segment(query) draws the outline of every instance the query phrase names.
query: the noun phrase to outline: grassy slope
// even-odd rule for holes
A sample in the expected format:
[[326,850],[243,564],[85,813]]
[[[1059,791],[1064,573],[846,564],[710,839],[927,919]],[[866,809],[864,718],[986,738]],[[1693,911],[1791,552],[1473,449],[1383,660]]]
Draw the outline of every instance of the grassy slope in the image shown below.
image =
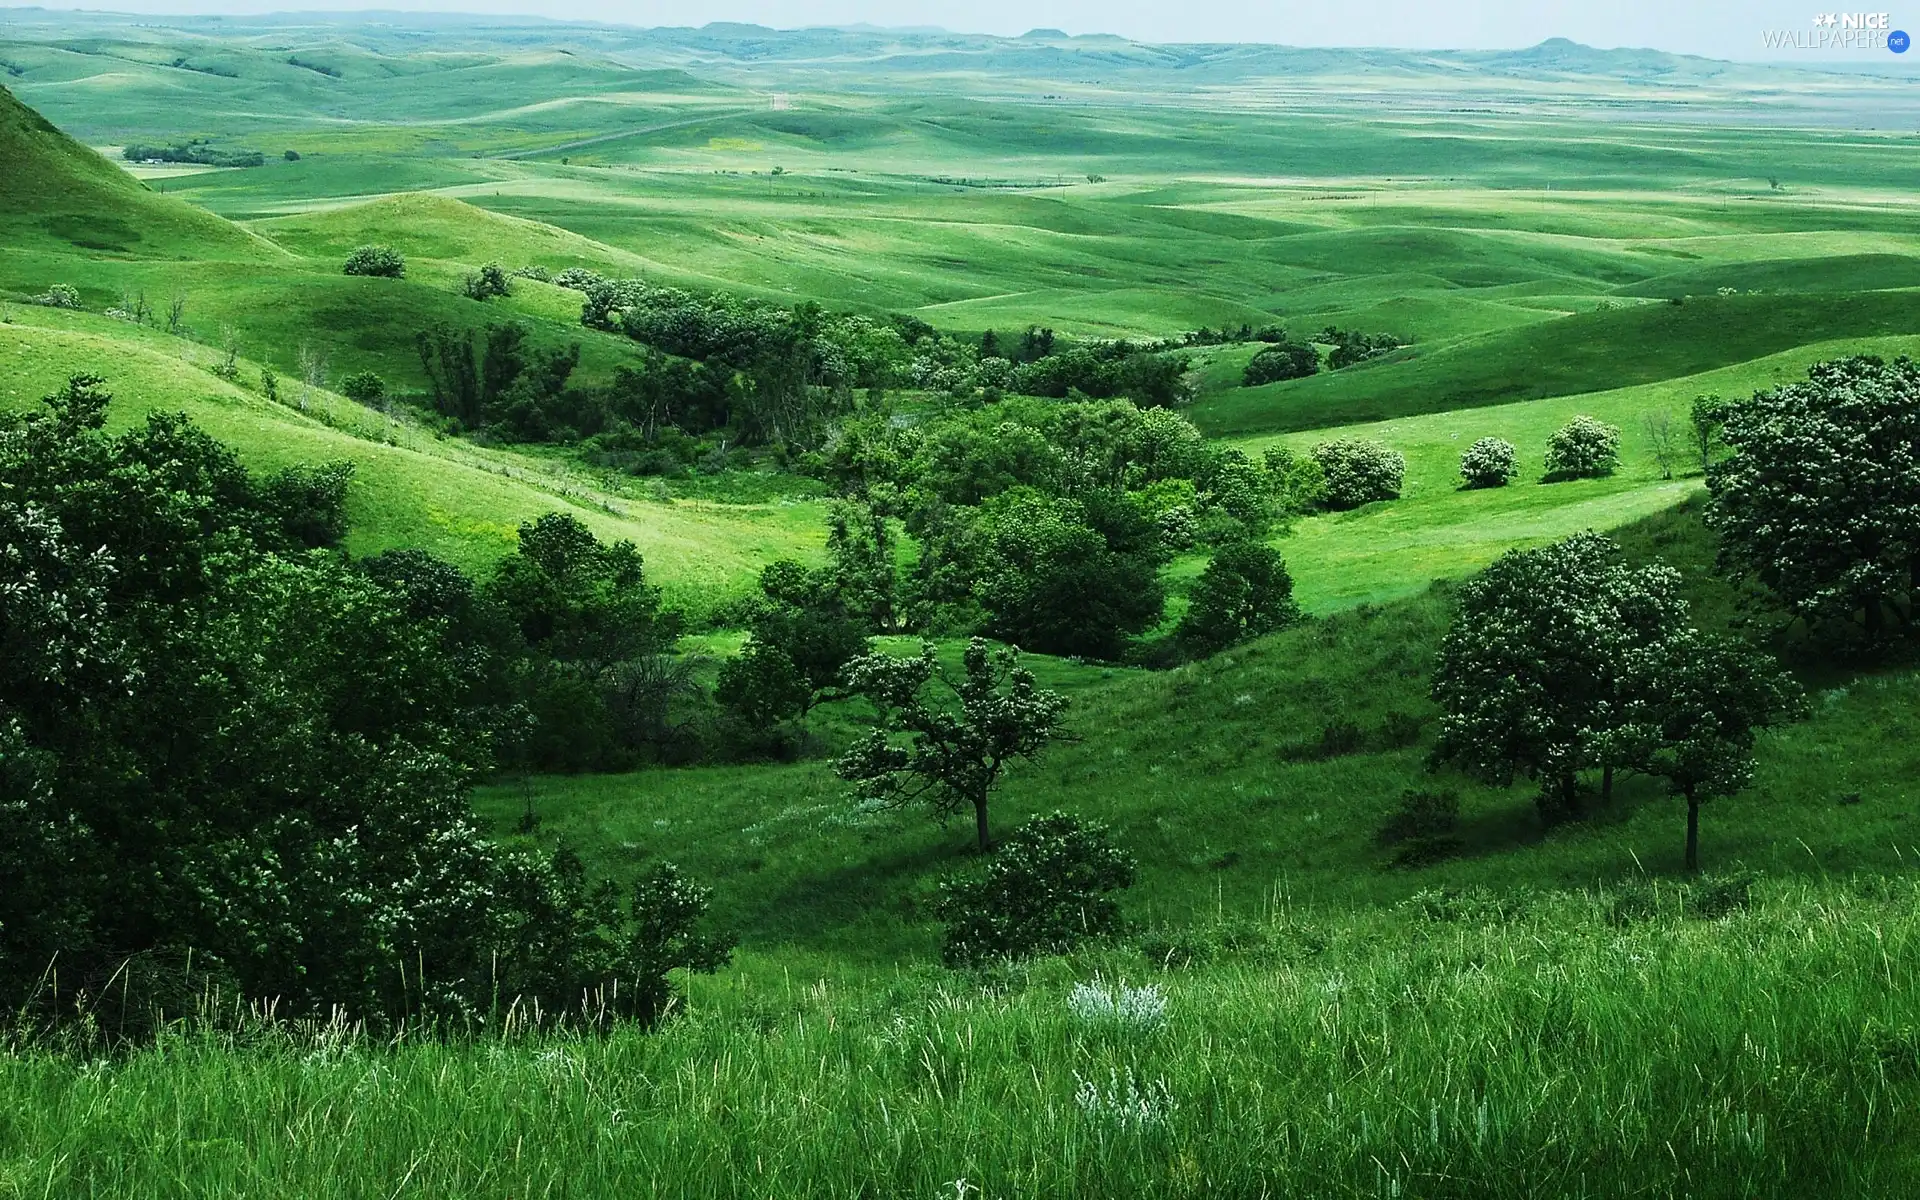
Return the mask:
[[[208,374],[219,357],[205,347],[103,318],[24,309],[0,327],[0,406],[25,407],[78,371],[103,374],[118,397],[113,420],[129,424],[150,410],[180,410],[239,451],[248,464],[265,469],[298,461],[352,460],[358,470],[349,494],[350,550],[364,554],[402,545],[429,549],[479,572],[512,546],[516,524],[553,509],[573,511],[605,538],[632,538],[646,555],[650,568],[677,602],[703,608],[746,586],[761,565],[778,557],[814,557],[823,541],[820,510],[810,503],[718,506],[685,501],[662,504],[609,494],[587,477],[554,465],[434,436],[325,392],[312,394],[307,413],[297,410],[298,384],[285,382],[281,405]],[[257,378],[257,368],[243,364],[243,381]]]
[[1680,304],[1644,304],[1587,313],[1444,343],[1430,350],[1418,345],[1356,366],[1299,380],[1216,393],[1195,407],[1192,417],[1209,433],[1230,434],[1307,429],[1578,393],[1696,374],[1808,344],[1846,338],[1920,333],[1920,292],[1892,291],[1856,293],[1700,296]]
[[227,222],[176,199],[159,196],[67,136],[0,87],[0,245],[115,255],[138,254],[185,258],[212,258],[262,262],[281,257],[271,246]]
[[[1141,858],[1143,877],[1129,901],[1136,916],[1184,921],[1213,908],[1253,913],[1277,896],[1339,908],[1398,898],[1424,886],[1575,886],[1679,866],[1679,810],[1647,780],[1625,781],[1614,806],[1591,823],[1542,836],[1524,785],[1506,791],[1428,775],[1423,760],[1435,713],[1424,695],[1434,650],[1449,618],[1449,594],[1441,588],[1403,601],[1336,614],[1178,671],[1082,681],[1071,721],[1079,740],[1057,747],[1037,766],[1016,768],[996,810],[998,828],[1055,806],[1107,821]],[[541,836],[569,841],[598,869],[621,876],[658,857],[671,858],[716,885],[726,912],[757,946],[815,947],[873,962],[931,953],[933,882],[966,862],[964,830],[935,828],[920,815],[861,815],[823,762],[786,766],[708,768],[496,785],[480,792],[479,808],[505,829],[531,797],[544,822]],[[1764,738],[1756,786],[1706,814],[1704,841],[1708,864],[1791,872],[1895,869],[1915,852],[1908,829],[1920,675],[1892,674],[1842,682],[1823,678],[1814,718]],[[1438,784],[1462,791],[1467,852],[1460,860],[1418,871],[1386,870],[1372,834],[1403,789]],[[1689,572],[1702,622],[1727,621],[1733,598],[1703,572],[1711,552],[1693,514],[1682,510],[1635,526],[1625,537],[1636,556],[1658,555]],[[1368,731],[1364,752],[1319,762],[1288,762],[1288,751],[1342,720]],[[1392,749],[1378,743],[1388,714],[1398,712],[1423,722],[1422,745]],[[1855,791],[1862,804],[1841,808],[1839,797]]]

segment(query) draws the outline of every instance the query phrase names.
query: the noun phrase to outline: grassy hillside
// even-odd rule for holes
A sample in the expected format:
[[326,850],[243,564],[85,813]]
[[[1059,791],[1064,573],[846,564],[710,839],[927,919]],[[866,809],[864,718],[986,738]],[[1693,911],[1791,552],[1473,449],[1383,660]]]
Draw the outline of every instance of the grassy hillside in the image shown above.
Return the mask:
[[357,466],[348,494],[349,550],[364,555],[395,547],[425,548],[480,573],[513,547],[517,524],[556,509],[572,512],[604,538],[631,538],[641,547],[651,572],[674,601],[701,611],[748,587],[761,566],[779,557],[815,558],[824,538],[822,512],[815,504],[710,505],[692,501],[659,502],[607,490],[604,482],[554,463],[442,438],[319,389],[307,393],[294,381],[285,382],[282,403],[269,403],[252,388],[258,368],[243,361],[241,387],[210,374],[220,357],[210,349],[110,319],[24,309],[0,327],[0,406],[21,408],[54,391],[74,372],[102,374],[117,398],[110,415],[117,425],[131,424],[152,411],[183,411],[257,468],[346,459]]
[[268,261],[281,256],[269,245],[229,223],[181,201],[157,195],[62,132],[0,86],[0,188],[0,244],[10,250],[28,247],[82,255],[127,255]]
[[[1037,766],[1014,770],[996,811],[998,829],[1057,807],[1109,822],[1141,860],[1142,879],[1128,898],[1136,918],[1186,923],[1218,911],[1250,915],[1276,901],[1345,908],[1394,901],[1428,887],[1577,887],[1678,870],[1683,812],[1648,780],[1629,780],[1591,822],[1543,834],[1526,786],[1494,790],[1425,769],[1436,713],[1425,696],[1434,652],[1450,618],[1451,590],[1439,586],[1411,599],[1339,613],[1171,673],[1086,675],[1076,689],[1070,727],[1078,740],[1057,747]],[[621,877],[658,858],[672,859],[716,885],[726,914],[757,947],[804,947],[873,962],[932,955],[934,883],[965,864],[966,830],[935,828],[921,813],[862,813],[823,762],[796,765],[713,768],[500,784],[480,792],[480,809],[506,830],[530,803],[542,819],[541,838],[575,845],[595,868]],[[1708,866],[1810,874],[1897,870],[1916,852],[1905,831],[1918,755],[1908,735],[1920,697],[1920,676],[1900,672],[1847,679],[1809,665],[1815,716],[1764,738],[1755,787],[1707,811],[1703,835]],[[1373,836],[1404,789],[1440,786],[1461,792],[1466,850],[1457,860],[1416,870],[1394,869]],[[1723,626],[1736,612],[1733,594],[1707,574],[1712,551],[1691,508],[1638,523],[1622,536],[1635,558],[1658,557],[1687,572],[1697,621]],[[1322,758],[1328,729],[1357,726],[1357,746]]]
[[1211,433],[1229,434],[1300,429],[1466,409],[1505,402],[1559,396],[1693,375],[1802,346],[1845,338],[1920,333],[1920,293],[1901,291],[1696,296],[1680,304],[1633,304],[1448,342],[1429,351],[1418,345],[1375,360],[1301,380],[1218,392],[1195,408],[1194,419]]

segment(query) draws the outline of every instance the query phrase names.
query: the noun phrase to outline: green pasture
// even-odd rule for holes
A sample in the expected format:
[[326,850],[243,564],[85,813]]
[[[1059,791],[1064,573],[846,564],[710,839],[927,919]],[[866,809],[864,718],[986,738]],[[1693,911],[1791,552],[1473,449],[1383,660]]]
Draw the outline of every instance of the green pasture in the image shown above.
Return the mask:
[[823,512],[818,503],[789,501],[759,505],[643,500],[606,489],[605,482],[565,466],[443,437],[321,390],[304,389],[296,379],[282,379],[280,404],[257,394],[258,365],[242,360],[241,387],[210,374],[222,357],[209,348],[114,320],[8,306],[9,323],[0,324],[0,403],[13,409],[33,405],[75,373],[99,374],[117,398],[110,415],[118,425],[136,422],[152,411],[181,411],[237,450],[249,465],[266,470],[299,462],[351,460],[357,469],[348,493],[349,549],[359,555],[400,547],[424,548],[480,573],[514,546],[517,525],[554,509],[572,512],[604,538],[630,538],[643,550],[650,571],[675,602],[703,611],[719,600],[747,589],[762,565],[781,557],[815,558],[824,540]]
[[[1068,741],[1035,766],[1014,766],[995,810],[996,829],[1059,807],[1110,823],[1143,865],[1130,899],[1139,918],[1186,922],[1219,912],[1253,914],[1278,890],[1296,902],[1343,908],[1393,902],[1428,887],[1579,887],[1647,872],[1670,875],[1680,864],[1684,811],[1648,779],[1623,779],[1614,801],[1584,823],[1543,834],[1526,785],[1500,790],[1429,772],[1425,762],[1437,715],[1425,692],[1434,653],[1451,616],[1451,590],[1440,585],[1405,599],[1345,610],[1176,671],[1056,674],[1074,696]],[[504,833],[530,804],[541,819],[539,840],[574,845],[596,870],[624,878],[652,860],[669,859],[715,883],[723,915],[757,947],[803,946],[874,963],[932,955],[937,880],[967,863],[968,828],[933,824],[922,811],[863,811],[823,761],[510,781],[480,789],[477,806]],[[1854,676],[1809,666],[1813,717],[1763,737],[1754,787],[1706,810],[1702,837],[1708,867],[1812,875],[1901,870],[1912,856],[1910,779],[1920,760],[1913,741],[1920,681],[1912,672]],[[1455,788],[1462,797],[1462,857],[1418,870],[1394,869],[1374,835],[1405,788]],[[1736,617],[1734,593],[1711,575],[1711,546],[1691,506],[1634,524],[1621,535],[1635,559],[1661,559],[1686,573],[1698,620],[1712,628]],[[1330,725],[1358,726],[1359,748],[1326,759],[1313,752]],[[851,722],[824,711],[814,723],[831,744]],[[1409,720],[1422,731],[1411,744],[1395,744],[1388,730]]]

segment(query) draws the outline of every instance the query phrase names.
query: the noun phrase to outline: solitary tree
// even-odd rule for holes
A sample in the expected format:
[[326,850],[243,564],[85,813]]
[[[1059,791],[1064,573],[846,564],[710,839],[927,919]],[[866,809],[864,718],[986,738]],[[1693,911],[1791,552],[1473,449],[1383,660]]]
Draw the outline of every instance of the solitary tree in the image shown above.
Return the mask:
[[1310,453],[1324,471],[1326,504],[1333,509],[1352,509],[1371,502],[1398,498],[1404,481],[1406,461],[1403,455],[1376,441],[1344,438],[1315,445]]
[[1632,649],[1658,641],[1683,624],[1686,608],[1678,593],[1678,574],[1660,565],[1628,569],[1611,539],[1585,532],[1547,548],[1508,552],[1463,589],[1459,614],[1442,643],[1432,691],[1444,711],[1435,757],[1503,786],[1519,775],[1540,780],[1542,816],[1557,820],[1578,812],[1578,772],[1601,767],[1603,795],[1610,793],[1616,759],[1608,736],[1621,722],[1624,656]]
[[1890,364],[1870,356],[1815,364],[1807,380],[1764,393],[1724,410],[1724,439],[1734,452],[1710,467],[1708,523],[1720,533],[1722,566],[1755,575],[1796,615],[1809,621],[1861,619],[1872,639],[1883,634],[1887,608],[1910,623],[1920,578],[1920,365],[1904,358]]
[[[836,772],[863,798],[891,807],[925,803],[941,818],[972,808],[979,850],[991,847],[987,806],[1007,764],[1016,759],[1035,759],[1057,736],[1068,701],[1058,693],[1037,688],[1032,672],[1019,665],[1019,652],[1011,648],[993,649],[985,639],[972,638],[963,656],[963,676],[956,681],[939,665],[933,644],[924,642],[919,657],[900,659],[877,653],[854,660],[845,670],[850,689],[870,699],[879,711],[881,721],[835,763]],[[929,691],[936,682],[955,702],[945,704]],[[906,745],[895,742],[898,734],[906,735]]]
[[1319,351],[1311,344],[1284,340],[1260,350],[1251,358],[1243,371],[1242,386],[1251,387],[1277,381],[1306,377],[1314,374],[1320,369]]
[[1690,446],[1699,461],[1701,473],[1706,473],[1712,465],[1716,451],[1722,446],[1722,434],[1729,403],[1716,394],[1701,394],[1691,402],[1689,413]]
[[405,264],[403,256],[392,248],[381,245],[364,245],[354,249],[343,263],[343,273],[348,275],[395,278],[403,278],[405,274]]
[[1216,653],[1237,643],[1283,627],[1300,619],[1300,611],[1292,596],[1292,581],[1280,553],[1261,542],[1243,541],[1226,544],[1217,551],[1189,593],[1189,606],[1175,637],[1197,656]]
[[1755,732],[1797,712],[1802,701],[1798,686],[1766,657],[1733,640],[1706,636],[1690,629],[1628,652],[1623,666],[1624,702],[1621,725],[1611,734],[1616,754],[1645,772],[1662,778],[1687,804],[1685,869],[1698,870],[1699,810],[1704,800],[1736,794],[1752,779]]

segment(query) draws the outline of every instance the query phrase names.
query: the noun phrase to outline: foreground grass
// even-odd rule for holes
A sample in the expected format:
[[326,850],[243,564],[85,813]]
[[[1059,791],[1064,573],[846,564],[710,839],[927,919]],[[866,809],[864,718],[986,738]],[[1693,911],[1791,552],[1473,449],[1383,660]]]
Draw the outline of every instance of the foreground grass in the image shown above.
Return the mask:
[[[1325,919],[1285,910],[1231,931],[1238,950],[1181,970],[1125,950],[973,978],[934,971],[816,975],[760,959],[696,988],[691,1010],[657,1033],[382,1043],[322,1031],[170,1036],[151,1048],[100,1060],[35,1049],[0,1057],[0,1197],[619,1197],[1419,1196],[1423,1197],[1909,1195],[1920,1185],[1920,923],[1912,887],[1868,878],[1855,885],[1765,886],[1754,908],[1706,920],[1678,888],[1643,894],[1637,908],[1606,894],[1556,894],[1520,904],[1435,895],[1395,913]],[[1072,984],[1095,976],[1161,988],[1163,1021],[1090,1020],[1069,1002]]]

